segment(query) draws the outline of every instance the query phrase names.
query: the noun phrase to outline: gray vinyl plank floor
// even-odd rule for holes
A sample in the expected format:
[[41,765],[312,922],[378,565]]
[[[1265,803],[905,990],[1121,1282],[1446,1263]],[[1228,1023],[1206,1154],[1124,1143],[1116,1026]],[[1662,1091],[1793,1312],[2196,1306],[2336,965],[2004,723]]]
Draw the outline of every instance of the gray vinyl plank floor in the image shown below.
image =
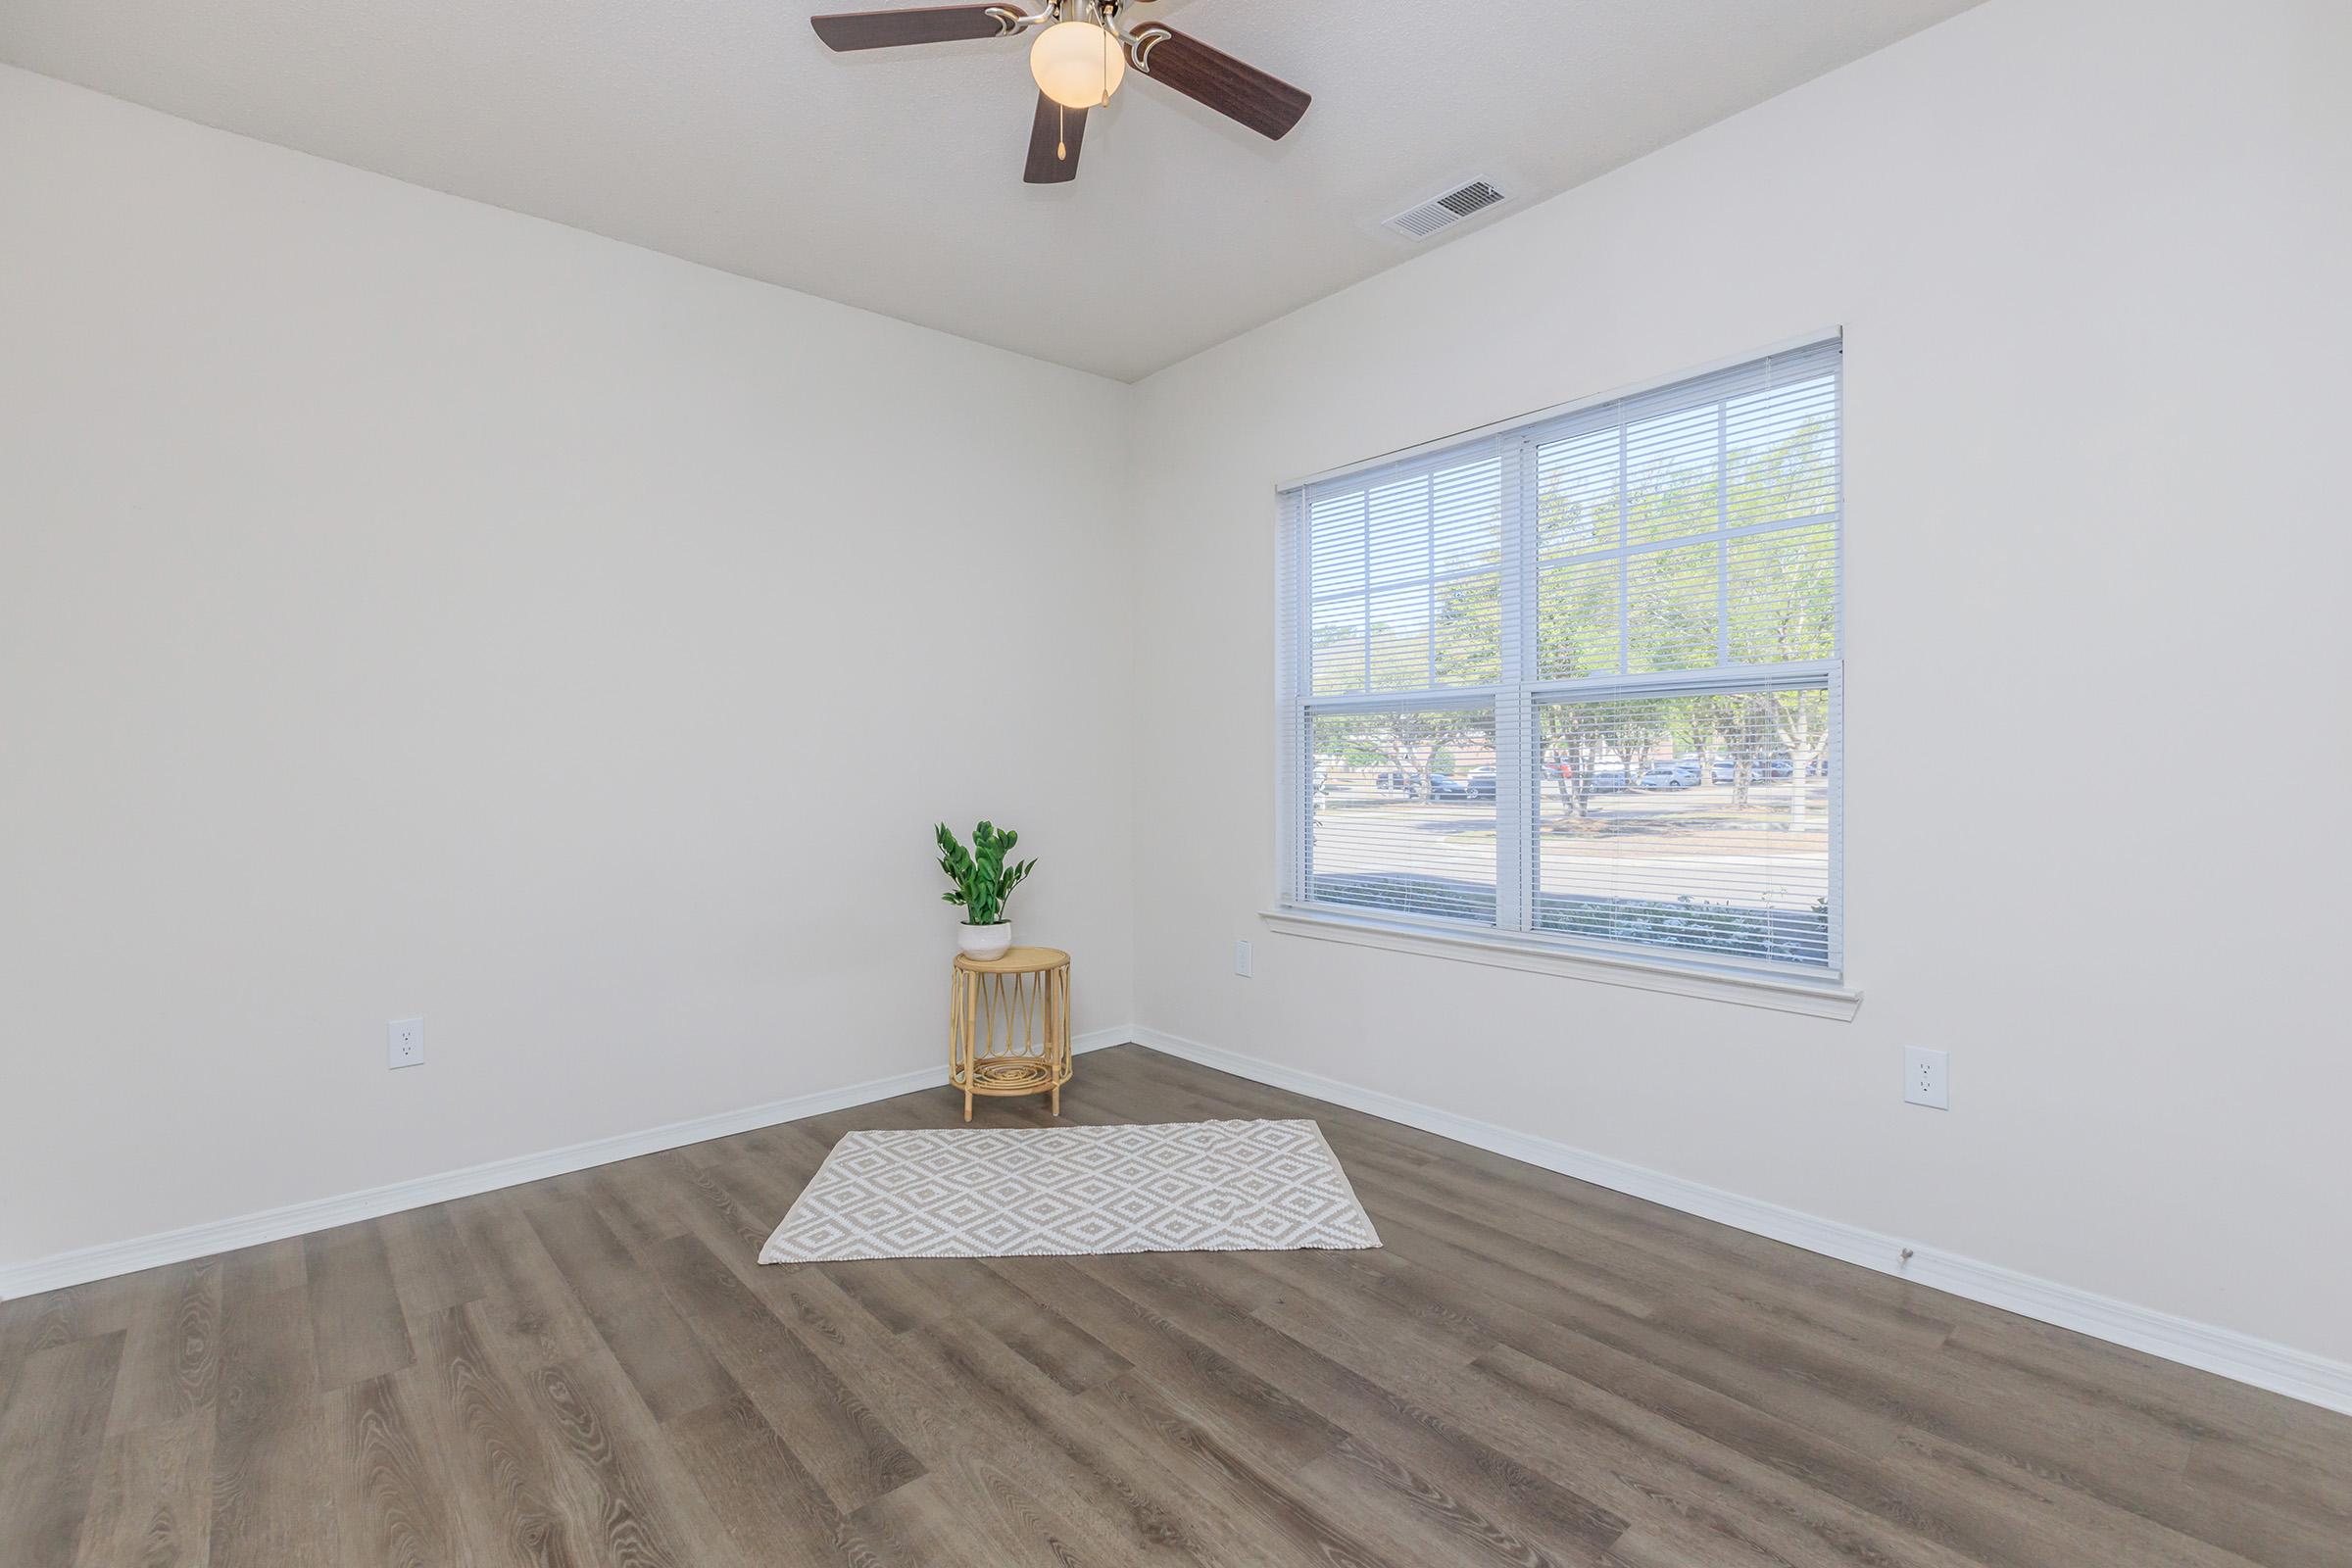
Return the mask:
[[[1083,1056],[1059,1120],[1081,1124],[1255,1116],[1318,1118],[1387,1243],[1381,1250],[898,1261],[758,1268],[755,1251],[839,1134],[860,1128],[960,1125],[960,1100],[942,1089],[225,1255],[0,1304],[0,1563],[9,1568],[373,1568],[1131,1565],[1612,1565],[1616,1568],[2343,1568],[2352,1563],[2352,1420],[1768,1242],[1421,1133],[1127,1046]],[[1049,1125],[1042,1102],[983,1102],[974,1125]]]

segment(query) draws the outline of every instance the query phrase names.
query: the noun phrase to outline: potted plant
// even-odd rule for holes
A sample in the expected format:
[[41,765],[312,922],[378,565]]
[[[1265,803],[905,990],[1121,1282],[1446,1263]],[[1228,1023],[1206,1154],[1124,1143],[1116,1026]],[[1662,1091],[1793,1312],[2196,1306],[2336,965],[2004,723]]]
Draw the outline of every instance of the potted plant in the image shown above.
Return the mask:
[[942,898],[964,907],[966,919],[959,929],[959,947],[966,956],[981,959],[999,957],[1011,946],[1012,927],[1004,912],[1005,902],[1013,888],[1025,879],[1035,864],[1033,859],[1008,864],[1007,856],[1018,841],[1015,830],[1000,830],[985,820],[977,823],[968,852],[945,822],[937,825],[936,836],[941,853],[940,865],[954,886]]

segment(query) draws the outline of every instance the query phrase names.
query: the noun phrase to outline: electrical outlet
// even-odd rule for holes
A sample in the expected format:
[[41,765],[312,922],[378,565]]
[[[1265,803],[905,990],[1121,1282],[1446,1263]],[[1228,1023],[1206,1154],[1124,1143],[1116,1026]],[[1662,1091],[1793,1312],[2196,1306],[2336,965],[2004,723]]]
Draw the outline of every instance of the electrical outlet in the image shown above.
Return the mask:
[[388,1065],[392,1070],[420,1064],[424,1061],[423,1020],[418,1017],[391,1021],[388,1026]]
[[1944,1051],[1911,1047],[1905,1049],[1905,1070],[1904,1097],[1907,1102],[1938,1109],[1948,1109],[1948,1054]]
[[1238,940],[1234,943],[1233,965],[1234,972],[1237,976],[1247,978],[1252,975],[1252,950],[1250,940]]

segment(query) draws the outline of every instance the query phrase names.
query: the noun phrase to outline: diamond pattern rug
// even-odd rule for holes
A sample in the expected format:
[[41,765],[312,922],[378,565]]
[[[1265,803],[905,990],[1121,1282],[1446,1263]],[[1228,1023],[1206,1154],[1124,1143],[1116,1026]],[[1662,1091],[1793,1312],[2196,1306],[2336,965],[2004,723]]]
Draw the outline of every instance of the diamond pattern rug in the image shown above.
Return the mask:
[[1256,1120],[1124,1126],[856,1132],[844,1136],[760,1251],[760,1263],[911,1257],[960,1257],[1153,1251],[1376,1248],[1380,1241],[1315,1121]]

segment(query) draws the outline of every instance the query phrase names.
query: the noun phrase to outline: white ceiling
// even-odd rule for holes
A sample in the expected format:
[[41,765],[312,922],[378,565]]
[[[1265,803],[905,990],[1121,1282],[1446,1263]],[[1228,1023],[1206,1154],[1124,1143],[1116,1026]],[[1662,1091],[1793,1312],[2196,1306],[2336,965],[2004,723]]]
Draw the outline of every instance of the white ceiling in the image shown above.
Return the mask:
[[861,8],[846,0],[0,0],[0,59],[193,120],[1074,367],[1131,380],[1418,253],[1377,228],[1380,220],[1469,177],[1492,177],[1515,198],[1496,217],[1569,187],[1969,7],[1975,0],[1165,0],[1139,8],[1312,92],[1315,105],[1287,140],[1273,144],[1136,76],[1091,123],[1074,185],[1026,187],[1020,177],[1034,99],[1021,39],[833,55],[808,27],[810,12]]

